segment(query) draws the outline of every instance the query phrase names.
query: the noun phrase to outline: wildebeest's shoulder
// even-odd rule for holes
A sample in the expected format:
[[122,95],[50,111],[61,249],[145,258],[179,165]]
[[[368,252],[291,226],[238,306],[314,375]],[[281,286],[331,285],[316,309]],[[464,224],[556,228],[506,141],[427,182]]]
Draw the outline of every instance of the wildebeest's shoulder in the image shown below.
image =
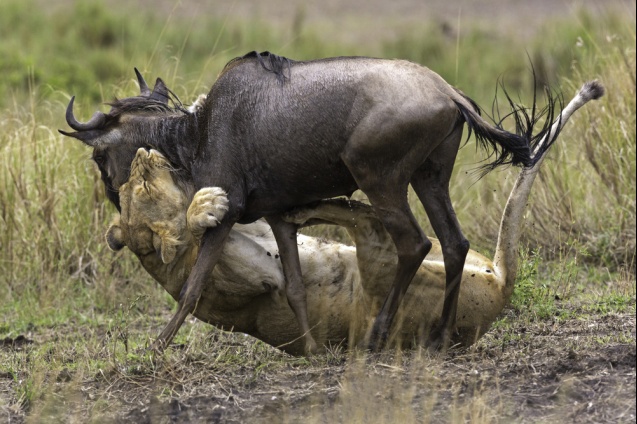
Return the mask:
[[307,61],[298,61],[274,54],[267,51],[261,53],[254,51],[245,55],[233,59],[226,64],[219,76],[220,78],[241,66],[251,64],[260,66],[252,68],[257,70],[262,76],[270,72],[275,75],[280,82],[284,82],[290,79],[291,75],[291,69],[296,66],[330,65],[350,63],[351,64],[359,64],[363,61],[382,62],[387,60],[364,56],[345,56],[326,58]]

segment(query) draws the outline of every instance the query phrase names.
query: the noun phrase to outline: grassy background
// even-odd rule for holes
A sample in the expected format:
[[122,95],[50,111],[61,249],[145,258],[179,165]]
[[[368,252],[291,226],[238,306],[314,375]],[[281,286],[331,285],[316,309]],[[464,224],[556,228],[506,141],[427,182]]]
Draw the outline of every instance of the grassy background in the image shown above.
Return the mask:
[[[336,41],[300,18],[287,27],[256,20],[233,21],[207,16],[191,18],[144,13],[123,7],[111,10],[102,2],[79,1],[65,10],[44,10],[32,1],[1,0],[0,5],[0,295],[0,338],[12,338],[35,331],[45,331],[58,346],[43,344],[36,356],[56,351],[57,363],[22,365],[3,357],[0,370],[25,379],[14,399],[26,409],[52,371],[73,366],[64,357],[79,358],[86,376],[105,366],[89,358],[109,347],[94,340],[105,340],[133,325],[144,326],[174,306],[141,269],[128,251],[110,253],[102,237],[114,209],[105,203],[102,185],[86,147],[57,133],[57,128],[65,128],[64,111],[71,95],[77,95],[76,116],[85,121],[105,101],[138,93],[132,67],[138,67],[150,82],[159,75],[186,104],[208,90],[227,60],[252,50],[269,50],[298,60],[335,55],[373,55],[408,59],[427,65],[490,110],[497,81],[501,76],[509,90],[527,104],[533,95],[529,57],[542,84],[546,83],[569,99],[584,81],[598,77],[607,88],[607,96],[576,114],[562,135],[533,190],[524,239],[523,263],[513,307],[550,315],[555,313],[554,299],[594,295],[593,305],[616,311],[635,308],[635,40],[634,17],[608,15],[595,17],[583,11],[566,20],[546,23],[532,40],[492,33],[483,27],[465,26],[450,32],[433,22],[400,29],[395,37],[354,44]],[[473,171],[483,157],[476,154],[472,140],[461,150],[452,184],[452,196],[461,224],[474,249],[491,254],[503,205],[516,175],[514,170],[495,171],[479,181]],[[79,346],[61,343],[53,334],[66,331],[80,325],[92,341],[78,357]],[[100,354],[96,357],[126,361],[130,359]],[[428,228],[423,211],[418,211],[419,220]]]

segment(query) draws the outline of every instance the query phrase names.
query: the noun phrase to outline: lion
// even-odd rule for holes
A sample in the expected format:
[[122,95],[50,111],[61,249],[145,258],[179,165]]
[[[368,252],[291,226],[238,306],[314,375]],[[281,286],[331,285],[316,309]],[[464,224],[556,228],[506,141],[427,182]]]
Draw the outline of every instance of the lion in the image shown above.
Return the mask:
[[[298,225],[333,224],[345,227],[355,246],[303,235],[297,236],[312,335],[320,346],[347,345],[363,345],[373,322],[387,294],[397,263],[394,243],[369,205],[345,199],[331,199],[288,212],[285,219]],[[121,214],[108,229],[106,239],[110,248],[117,250],[127,246],[156,281],[176,300],[196,260],[200,238],[207,228],[214,227],[223,219],[228,203],[225,193],[218,187],[207,187],[195,193],[188,182],[176,177],[171,165],[161,153],[155,150],[138,149],[129,180],[120,187]],[[235,225],[230,233],[219,263],[212,273],[193,313],[199,319],[223,329],[243,332],[294,355],[304,355],[303,338],[294,315],[285,297],[285,282],[276,242],[268,225],[262,219],[251,224]],[[536,166],[522,170],[504,211],[494,261],[470,249],[465,263],[458,302],[456,326],[452,339],[455,344],[470,345],[481,337],[502,312],[513,292],[517,267],[517,248],[523,214],[540,161]],[[421,265],[406,293],[390,333],[390,344],[408,346],[426,340],[429,330],[435,328],[441,316],[445,290],[445,271],[440,243],[433,238],[433,248]],[[554,124],[550,133],[557,134],[571,114],[589,100],[599,98],[604,92],[599,82],[586,83]]]

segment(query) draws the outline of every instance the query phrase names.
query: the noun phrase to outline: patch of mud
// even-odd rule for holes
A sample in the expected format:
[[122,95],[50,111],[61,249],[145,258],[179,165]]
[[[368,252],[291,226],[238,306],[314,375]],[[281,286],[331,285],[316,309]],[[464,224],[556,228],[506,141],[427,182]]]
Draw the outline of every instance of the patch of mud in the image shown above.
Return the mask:
[[3,339],[0,339],[0,348],[20,349],[29,344],[34,342],[23,335],[19,335],[14,338],[7,337]]

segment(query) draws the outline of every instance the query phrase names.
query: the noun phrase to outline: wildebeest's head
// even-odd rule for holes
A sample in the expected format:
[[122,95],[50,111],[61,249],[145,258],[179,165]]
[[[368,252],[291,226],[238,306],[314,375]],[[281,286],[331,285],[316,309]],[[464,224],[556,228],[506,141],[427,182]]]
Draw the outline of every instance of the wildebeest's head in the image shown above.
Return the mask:
[[[157,125],[160,119],[170,116],[182,116],[189,113],[174,96],[161,79],[157,79],[154,89],[151,90],[137,69],[135,69],[140,87],[140,95],[110,102],[111,109],[108,113],[96,112],[88,122],[82,123],[75,118],[73,111],[74,97],[72,97],[66,111],[66,121],[75,132],[59,131],[64,135],[78,139],[87,145],[93,147],[92,157],[101,172],[101,177],[105,185],[107,197],[120,211],[119,188],[129,177],[131,164],[139,148],[157,148],[157,140],[161,140],[161,125]],[[169,100],[175,105],[170,107]]]

